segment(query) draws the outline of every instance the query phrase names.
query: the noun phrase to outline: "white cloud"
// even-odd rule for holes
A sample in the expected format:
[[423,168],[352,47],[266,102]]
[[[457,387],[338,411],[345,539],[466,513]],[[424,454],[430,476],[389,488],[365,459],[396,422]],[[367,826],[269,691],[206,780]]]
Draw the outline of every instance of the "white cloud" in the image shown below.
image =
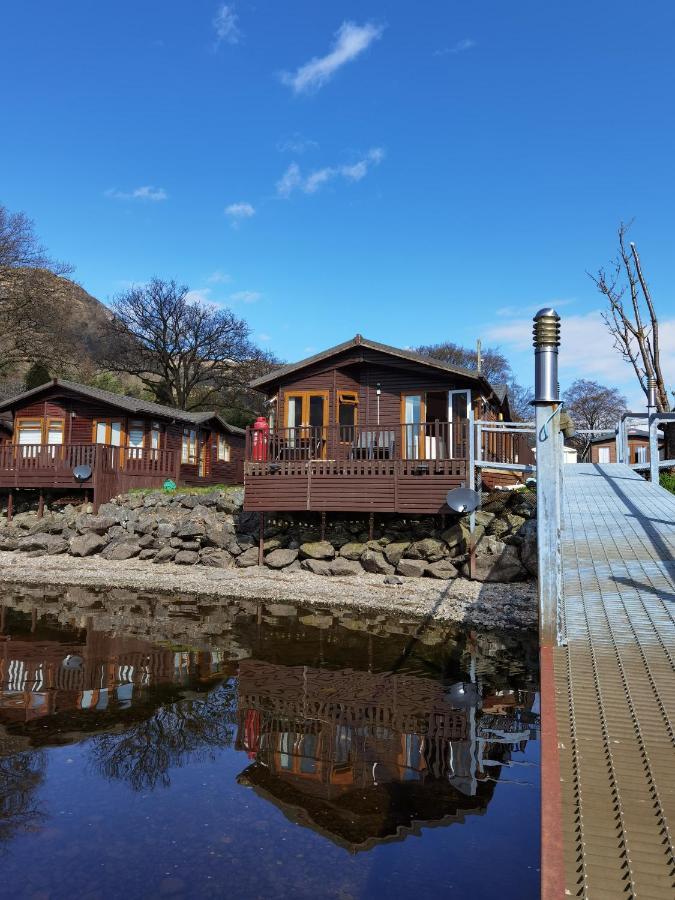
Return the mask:
[[476,42],[468,37],[459,41],[452,46],[441,49],[434,52],[434,56],[454,55],[472,49],[476,46]]
[[225,214],[230,220],[232,227],[238,228],[241,221],[253,217],[255,214],[255,209],[250,203],[244,202],[239,202],[228,205],[225,209]]
[[265,333],[261,333],[257,335],[257,339],[261,342],[268,342],[272,339],[270,335]]
[[296,73],[282,72],[281,81],[292,88],[296,94],[313,92],[318,90],[327,83],[337,70],[347,63],[355,59],[369,47],[372,42],[380,38],[383,32],[384,27],[370,23],[360,26],[353,22],[345,21],[336,32],[334,45],[329,53],[322,57],[315,57],[297,69]]
[[278,141],[276,146],[278,151],[283,153],[287,152],[299,155],[309,151],[314,150],[319,148],[319,143],[314,140],[304,138],[301,134],[296,132],[292,135]]
[[211,294],[211,288],[204,288],[202,289],[196,289],[188,291],[186,295],[186,300],[193,303],[203,305],[207,305],[212,303]]
[[232,5],[223,4],[218,9],[213,21],[213,25],[216,32],[217,40],[217,45],[224,42],[233,45],[238,43],[241,35],[238,25],[238,18]]
[[216,270],[206,279],[208,283],[217,284],[221,284],[228,283],[232,281],[232,277],[230,275],[219,270]]
[[365,157],[352,164],[320,168],[304,176],[296,162],[290,164],[276,185],[277,195],[282,198],[288,198],[296,189],[308,194],[314,194],[326,183],[337,178],[342,178],[347,181],[360,181],[367,173],[372,166],[378,165],[384,157],[384,150],[380,148],[372,148]]
[[114,199],[135,199],[154,202],[168,200],[168,194],[164,188],[146,185],[139,187],[127,192],[114,189],[109,189],[105,191],[105,196]]
[[256,302],[262,298],[262,293],[255,291],[244,290],[233,293],[229,297],[229,301],[232,303],[240,303],[251,304]]

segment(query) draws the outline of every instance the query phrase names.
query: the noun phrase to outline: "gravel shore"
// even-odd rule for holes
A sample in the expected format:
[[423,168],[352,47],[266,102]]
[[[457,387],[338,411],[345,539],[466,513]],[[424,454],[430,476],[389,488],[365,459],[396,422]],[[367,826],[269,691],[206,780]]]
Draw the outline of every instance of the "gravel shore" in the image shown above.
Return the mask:
[[437,581],[426,578],[409,578],[401,585],[386,585],[382,576],[367,574],[345,577],[326,577],[298,571],[287,573],[257,566],[245,569],[216,569],[180,566],[170,563],[158,566],[136,559],[118,561],[95,558],[77,558],[65,555],[32,557],[21,554],[0,551],[0,598],[3,582],[46,586],[65,585],[100,587],[112,586],[145,592],[206,595],[221,598],[272,600],[307,606],[377,610],[422,618],[431,616],[438,621],[471,623],[483,627],[534,629],[537,623],[536,589],[534,583],[481,583],[459,578],[448,581]]

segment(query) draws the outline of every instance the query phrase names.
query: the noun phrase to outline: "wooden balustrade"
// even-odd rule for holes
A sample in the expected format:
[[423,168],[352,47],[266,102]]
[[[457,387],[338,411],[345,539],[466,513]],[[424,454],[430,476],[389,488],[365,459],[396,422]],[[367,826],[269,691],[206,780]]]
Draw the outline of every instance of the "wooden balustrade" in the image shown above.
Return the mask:
[[104,473],[124,472],[130,475],[143,475],[170,476],[175,474],[175,451],[90,444],[49,444],[24,445],[6,444],[0,446],[0,473],[11,473],[21,475],[48,473],[70,474],[78,466],[87,465]]

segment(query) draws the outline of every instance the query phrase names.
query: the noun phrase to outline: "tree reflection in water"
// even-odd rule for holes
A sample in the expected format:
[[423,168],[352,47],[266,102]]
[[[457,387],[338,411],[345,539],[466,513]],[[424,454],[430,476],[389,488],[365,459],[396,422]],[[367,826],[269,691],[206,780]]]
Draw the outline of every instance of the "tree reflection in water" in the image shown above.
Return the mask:
[[37,831],[44,819],[44,814],[40,807],[36,794],[38,789],[44,781],[46,765],[46,757],[43,751],[20,752],[14,755],[0,758],[0,848],[9,842],[21,831]]
[[97,773],[108,779],[124,781],[135,791],[171,786],[170,769],[182,767],[190,763],[215,759],[218,750],[232,746],[234,742],[236,723],[236,698],[234,688],[229,684],[222,684],[203,697],[181,701],[161,707],[146,720],[137,722],[120,733],[108,733],[94,738],[89,751],[90,761]]

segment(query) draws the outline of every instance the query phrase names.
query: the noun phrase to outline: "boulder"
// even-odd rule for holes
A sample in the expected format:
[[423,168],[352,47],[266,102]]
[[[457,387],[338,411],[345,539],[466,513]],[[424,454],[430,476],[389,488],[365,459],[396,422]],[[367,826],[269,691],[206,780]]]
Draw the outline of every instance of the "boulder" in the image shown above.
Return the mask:
[[132,538],[127,540],[117,541],[110,544],[103,550],[101,555],[106,559],[111,560],[126,560],[135,557],[140,553],[141,547],[137,540]]
[[331,575],[330,566],[327,561],[313,558],[308,558],[302,561],[302,568],[318,575]]
[[265,553],[270,553],[282,547],[282,541],[278,538],[272,537],[265,540],[263,544],[263,549]]
[[236,558],[236,565],[239,567],[249,567],[258,566],[259,552],[257,547],[250,547],[250,548],[240,553]]
[[189,550],[179,550],[174,557],[174,563],[180,565],[195,565],[199,560],[199,555],[197,552]]
[[204,537],[207,545],[217,547],[224,550],[232,540],[234,530],[233,526],[219,524],[217,525],[211,525],[207,526]]
[[524,524],[526,520],[522,517],[510,512],[506,512],[501,516],[495,519],[491,524],[490,533],[498,537],[502,537],[505,535],[511,535],[517,533]]
[[[450,556],[458,556],[466,552],[470,535],[470,526],[469,517],[465,517],[455,524],[442,532],[441,537],[448,547],[450,551]],[[474,532],[474,539],[477,543],[481,541],[485,533],[485,526],[476,522],[476,526]]]
[[480,509],[475,512],[475,521],[477,525],[481,525],[486,530],[495,518],[495,513]]
[[200,550],[201,544],[197,541],[192,541],[186,540],[176,547],[177,550],[182,550],[196,552]]
[[538,571],[537,540],[537,525],[535,520],[529,520],[521,530],[522,543],[519,550],[521,562],[530,575],[537,577]]
[[291,549],[283,549],[279,548],[273,550],[265,556],[265,564],[273,569],[282,569],[292,564],[298,557],[298,551]]
[[456,566],[448,559],[444,559],[430,564],[426,567],[426,572],[427,576],[443,580],[449,580],[456,577],[458,573]]
[[153,560],[153,563],[161,563],[168,562],[173,560],[177,552],[174,548],[168,547],[162,547],[156,554]]
[[179,526],[176,532],[177,537],[183,539],[191,539],[205,534],[205,524],[197,521],[190,521],[184,523]]
[[153,549],[149,549],[145,548],[147,549],[142,549],[139,555],[139,559],[144,560],[148,560],[153,559],[156,555],[157,551]]
[[420,577],[424,576],[428,564],[423,560],[401,558],[398,563],[396,569],[397,574],[407,577]]
[[383,551],[386,559],[392,566],[397,566],[406,551],[410,546],[410,542],[395,541],[387,545]]
[[156,531],[156,535],[158,538],[163,540],[171,538],[175,534],[176,528],[175,524],[170,522],[159,522]]
[[449,552],[447,544],[443,541],[432,538],[425,538],[411,544],[405,552],[405,557],[411,559],[422,559],[431,562],[435,562],[448,556]]
[[389,575],[384,578],[384,584],[390,586],[399,586],[403,584],[403,580],[399,577],[395,575]]
[[18,548],[20,551],[44,554],[55,555],[66,552],[68,548],[68,542],[58,535],[46,534],[38,534],[20,538],[18,542]]
[[314,541],[316,542],[303,543],[300,547],[300,556],[304,558],[308,558],[316,560],[321,560],[332,559],[335,555],[335,550],[331,544],[327,541]]
[[201,564],[213,568],[230,568],[233,564],[233,557],[225,549],[210,549],[207,551],[203,551],[201,555]]
[[394,567],[387,561],[382,553],[367,548],[360,557],[360,562],[363,568],[368,572],[376,574],[389,575],[394,574]]
[[332,576],[350,576],[359,575],[363,573],[362,565],[357,561],[340,556],[328,563],[328,567],[329,571]]
[[15,551],[18,547],[18,538],[8,536],[0,538],[0,550],[7,551]]
[[[520,561],[517,548],[508,545],[493,536],[487,536],[479,543],[475,563],[475,579],[484,582],[509,582],[521,580],[527,577],[527,571]],[[463,574],[467,577],[470,576],[468,560],[463,567]]]
[[71,555],[79,557],[85,557],[100,552],[108,543],[106,539],[100,535],[94,532],[88,532],[77,535],[70,540],[69,551]]
[[366,547],[365,543],[353,542],[346,542],[340,549],[340,556],[348,560],[359,560]]
[[140,537],[138,542],[140,547],[144,550],[150,548],[154,547],[155,539],[151,533],[145,533]]

